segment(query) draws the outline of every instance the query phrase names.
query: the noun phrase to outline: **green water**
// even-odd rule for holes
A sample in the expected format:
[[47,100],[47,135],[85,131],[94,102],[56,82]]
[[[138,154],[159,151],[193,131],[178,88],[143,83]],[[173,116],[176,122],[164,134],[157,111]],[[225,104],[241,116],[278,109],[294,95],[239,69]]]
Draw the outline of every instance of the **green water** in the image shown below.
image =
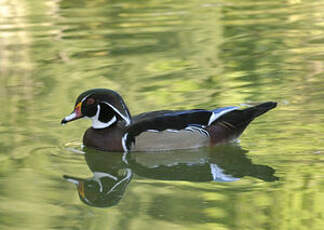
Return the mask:
[[[320,230],[324,228],[324,43],[324,0],[253,1],[249,0],[164,1],[52,0],[0,0],[0,229],[111,229],[115,230],[138,229],[202,229],[218,230],[247,229],[296,230],[305,229]],[[72,110],[75,99],[81,92],[94,87],[104,87],[118,91],[124,98],[132,114],[153,110],[202,108],[209,109],[221,106],[251,104],[272,100],[279,103],[277,108],[254,121],[240,139],[240,143],[207,149],[161,153],[138,153],[123,162],[121,154],[95,152],[87,150],[85,154],[80,153],[81,138],[90,121],[85,120],[77,121],[62,127],[59,121]],[[93,206],[81,201],[75,186],[64,179],[63,175],[86,179],[90,185],[82,191]],[[93,182],[95,172],[109,173],[118,178],[113,184],[111,180],[102,181],[101,186]],[[222,182],[210,172],[217,166],[230,182]],[[121,180],[111,197],[104,194]]]

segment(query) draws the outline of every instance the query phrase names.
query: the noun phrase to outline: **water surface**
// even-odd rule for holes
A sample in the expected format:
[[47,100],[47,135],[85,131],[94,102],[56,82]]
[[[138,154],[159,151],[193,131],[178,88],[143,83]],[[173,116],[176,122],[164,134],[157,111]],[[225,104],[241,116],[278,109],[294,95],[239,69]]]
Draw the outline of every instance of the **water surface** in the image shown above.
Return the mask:
[[[118,1],[95,0],[91,1],[70,1],[0,0],[0,7],[0,148],[0,229],[153,229],[235,229],[306,229],[319,230],[324,228],[324,168],[324,80],[324,1],[289,0],[285,1],[218,1],[214,0],[198,1],[132,1],[128,0]],[[104,87],[118,91],[124,98],[133,115],[150,110],[203,108],[210,109],[221,106],[253,104],[270,100],[279,102],[278,107],[253,122],[240,139],[239,143],[190,151],[178,151],[155,155],[151,153],[133,154],[125,163],[121,154],[103,153],[90,151],[80,152],[81,136],[91,122],[84,120],[61,127],[59,121],[71,111],[76,97],[82,92],[92,87]],[[83,191],[67,181],[68,176],[84,180]],[[114,175],[116,180],[108,180],[103,173]],[[117,184],[111,196],[104,195]]]

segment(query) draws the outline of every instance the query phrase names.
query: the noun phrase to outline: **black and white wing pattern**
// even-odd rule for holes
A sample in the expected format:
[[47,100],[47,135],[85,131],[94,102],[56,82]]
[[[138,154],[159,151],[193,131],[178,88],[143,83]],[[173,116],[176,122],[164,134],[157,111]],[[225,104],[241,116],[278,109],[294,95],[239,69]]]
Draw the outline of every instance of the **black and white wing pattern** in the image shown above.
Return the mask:
[[[191,110],[173,111],[166,110],[149,112],[137,115],[138,116],[133,117],[133,122],[127,129],[122,140],[123,147],[125,151],[133,150],[138,151],[151,151],[175,149],[182,149],[199,147],[206,144],[209,139],[209,134],[205,128],[210,125],[223,115],[229,112],[237,109],[237,107],[225,107],[209,111],[200,109]],[[136,144],[134,148],[132,148],[132,144]]]

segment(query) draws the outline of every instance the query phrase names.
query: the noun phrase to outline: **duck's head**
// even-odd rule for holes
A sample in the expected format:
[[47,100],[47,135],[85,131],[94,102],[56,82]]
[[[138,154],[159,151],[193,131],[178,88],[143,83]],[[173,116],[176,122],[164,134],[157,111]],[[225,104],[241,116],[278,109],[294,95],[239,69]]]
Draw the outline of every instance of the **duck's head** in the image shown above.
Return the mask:
[[92,127],[96,129],[100,129],[108,127],[115,123],[119,121],[124,121],[127,126],[131,123],[131,117],[127,107],[122,98],[119,94],[111,90],[105,89],[91,89],[80,94],[76,100],[73,112],[62,120],[61,124],[69,123],[68,122],[82,118],[90,118],[92,121]]
[[66,175],[63,176],[66,180],[76,185],[79,196],[81,201],[88,205],[98,207],[108,207],[116,205],[120,200],[122,198],[127,186],[131,180],[133,175],[131,169],[126,169],[119,173],[122,174],[117,177],[107,173],[95,172],[93,177],[85,179]]

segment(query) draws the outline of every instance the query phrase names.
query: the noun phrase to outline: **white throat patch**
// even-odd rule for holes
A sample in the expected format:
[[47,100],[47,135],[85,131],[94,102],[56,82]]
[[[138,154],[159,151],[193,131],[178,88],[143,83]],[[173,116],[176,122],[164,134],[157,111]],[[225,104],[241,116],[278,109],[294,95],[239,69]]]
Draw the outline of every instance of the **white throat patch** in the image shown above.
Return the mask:
[[100,105],[98,105],[97,108],[97,112],[95,116],[91,117],[89,117],[92,121],[92,127],[95,129],[102,129],[108,127],[117,121],[117,120],[116,116],[113,116],[111,120],[106,123],[99,121],[100,107]]

